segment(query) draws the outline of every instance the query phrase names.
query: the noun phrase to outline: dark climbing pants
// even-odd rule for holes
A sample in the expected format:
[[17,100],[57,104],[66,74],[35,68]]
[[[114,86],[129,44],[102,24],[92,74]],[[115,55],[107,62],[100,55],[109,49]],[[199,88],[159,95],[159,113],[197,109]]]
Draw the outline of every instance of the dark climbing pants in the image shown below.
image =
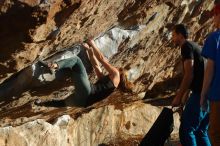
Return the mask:
[[73,95],[67,99],[65,101],[67,105],[81,106],[85,106],[86,104],[87,98],[89,95],[91,91],[91,87],[86,70],[81,60],[78,56],[75,56],[68,59],[65,59],[57,62],[59,69],[69,68],[71,71],[72,76],[71,76],[75,87],[75,91]]

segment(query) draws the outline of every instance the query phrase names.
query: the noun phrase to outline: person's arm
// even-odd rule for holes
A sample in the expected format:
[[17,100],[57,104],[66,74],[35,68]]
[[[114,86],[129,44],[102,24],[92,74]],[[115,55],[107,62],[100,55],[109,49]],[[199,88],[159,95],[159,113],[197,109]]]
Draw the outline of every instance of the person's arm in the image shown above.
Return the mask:
[[93,68],[94,68],[96,74],[98,78],[99,79],[103,77],[103,73],[98,61],[94,54],[93,50],[91,50],[93,49],[89,47],[88,44],[84,43],[86,44],[83,44],[84,49],[85,48],[88,55],[88,56]]
[[95,44],[94,41],[90,40],[88,43],[90,44],[93,49],[93,51],[95,56],[98,60],[108,72],[110,75],[115,76],[120,76],[119,73],[118,69],[116,68],[108,62],[108,61],[99,50]]
[[185,105],[185,104],[187,101],[189,97],[190,91],[190,89],[188,89],[184,94],[181,100],[181,104],[184,105]]
[[190,87],[191,81],[192,83],[193,75],[193,65],[194,63],[192,59],[188,59],[184,61],[184,76],[183,78],[180,86],[176,96],[175,97],[172,103],[172,106],[179,106],[181,103],[181,101],[184,95]]
[[203,86],[202,90],[201,95],[200,105],[203,106],[204,102],[206,99],[207,94],[211,83],[213,78],[214,72],[214,68],[215,62],[213,60],[209,59],[208,58],[207,65],[205,71],[204,77]]
[[204,46],[202,50],[202,56],[206,58],[207,58],[206,68],[205,70],[203,82],[203,86],[201,94],[200,103],[201,107],[205,110],[206,110],[206,103],[208,91],[210,87],[211,83],[213,79],[215,66],[216,54],[216,48],[218,48],[219,42],[219,36],[215,33],[211,33],[207,38],[204,44]]

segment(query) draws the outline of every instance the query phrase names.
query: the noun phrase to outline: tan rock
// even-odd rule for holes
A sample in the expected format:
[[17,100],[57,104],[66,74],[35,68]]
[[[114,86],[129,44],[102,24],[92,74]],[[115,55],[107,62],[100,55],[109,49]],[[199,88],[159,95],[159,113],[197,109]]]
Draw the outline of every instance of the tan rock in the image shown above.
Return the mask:
[[[155,121],[161,110],[161,108],[156,107],[138,102],[129,105],[121,111],[117,109],[113,106],[107,106],[93,110],[88,113],[82,114],[82,116],[75,120],[71,118],[67,115],[61,117],[52,125],[48,123],[43,120],[37,120],[15,127],[8,127],[0,128],[0,138],[2,142],[6,142],[5,144],[24,146],[26,145],[31,146],[58,146],[62,145],[81,146],[94,146],[103,143],[108,143],[113,140],[120,136],[122,138],[127,139],[133,137],[141,136],[145,135]],[[177,134],[178,130],[179,122],[178,115],[175,114],[175,128],[173,134]]]

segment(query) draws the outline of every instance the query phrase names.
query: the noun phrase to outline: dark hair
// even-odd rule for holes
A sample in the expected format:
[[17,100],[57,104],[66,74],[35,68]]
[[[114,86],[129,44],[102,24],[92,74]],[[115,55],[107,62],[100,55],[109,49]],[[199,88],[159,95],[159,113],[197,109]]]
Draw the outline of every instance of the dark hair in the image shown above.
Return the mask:
[[220,0],[214,0],[214,3],[215,5],[220,4]]
[[127,71],[122,68],[119,69],[120,75],[120,82],[118,86],[119,89],[123,92],[132,92],[133,85],[128,79],[127,75]]
[[188,31],[185,25],[183,24],[177,24],[176,26],[175,24],[174,31],[179,34],[181,34],[186,40],[188,37]]

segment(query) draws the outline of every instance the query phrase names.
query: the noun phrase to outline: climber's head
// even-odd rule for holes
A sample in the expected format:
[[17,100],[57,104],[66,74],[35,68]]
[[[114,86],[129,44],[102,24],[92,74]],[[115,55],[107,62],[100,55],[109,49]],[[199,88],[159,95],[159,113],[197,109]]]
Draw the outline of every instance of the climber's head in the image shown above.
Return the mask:
[[128,79],[128,74],[127,70],[123,69],[124,68],[119,68],[120,78],[120,82],[118,86],[118,90],[119,89],[124,92],[132,92],[133,85]]

